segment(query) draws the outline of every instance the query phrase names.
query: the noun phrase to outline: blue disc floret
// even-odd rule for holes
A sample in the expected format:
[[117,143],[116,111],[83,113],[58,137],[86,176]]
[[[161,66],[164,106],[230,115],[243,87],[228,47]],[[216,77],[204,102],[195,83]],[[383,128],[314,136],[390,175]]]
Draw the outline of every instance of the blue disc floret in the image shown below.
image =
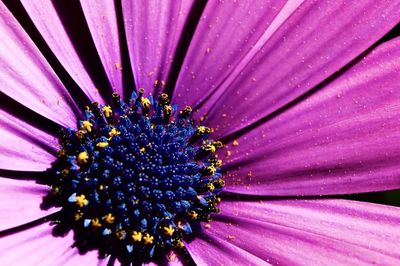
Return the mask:
[[210,221],[212,213],[218,212],[217,204],[219,200],[218,196],[224,185],[221,173],[221,162],[214,153],[223,146],[221,142],[208,139],[211,129],[197,124],[191,119],[192,109],[189,105],[179,111],[177,105],[171,105],[167,94],[162,94],[155,100],[152,96],[144,97],[144,90],[140,89],[133,93],[129,103],[125,103],[116,92],[112,96],[111,106],[93,103],[84,110],[86,119],[79,122],[77,130],[69,129],[62,130],[60,140],[61,147],[58,153],[58,158],[47,172],[48,176],[46,183],[52,187],[51,191],[44,199],[44,206],[52,206],[61,207],[61,213],[55,221],[57,232],[65,233],[70,230],[74,231],[75,246],[82,252],[92,249],[98,249],[101,256],[112,255],[122,261],[130,262],[149,259],[161,255],[174,248],[182,248],[185,237],[191,237],[198,228],[201,221]]

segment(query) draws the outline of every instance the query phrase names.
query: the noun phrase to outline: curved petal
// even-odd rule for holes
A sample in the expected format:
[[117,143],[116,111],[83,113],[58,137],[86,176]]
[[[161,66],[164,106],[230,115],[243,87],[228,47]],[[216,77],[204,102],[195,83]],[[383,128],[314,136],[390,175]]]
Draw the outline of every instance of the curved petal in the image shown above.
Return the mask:
[[273,1],[270,0],[266,1],[212,1],[208,2],[203,13],[204,14],[197,25],[195,33],[191,42],[178,78],[176,87],[174,93],[174,101],[178,101],[182,106],[187,105],[195,106],[205,100],[210,94],[216,90],[232,71],[236,68],[238,64],[243,62],[254,56],[254,52],[258,51],[266,41],[282,22],[303,1],[283,1],[285,0]]
[[95,85],[89,76],[82,61],[76,51],[70,37],[66,31],[58,14],[51,1],[40,0],[36,1],[27,1],[23,0],[22,3],[27,12],[38,30],[59,61],[69,74],[89,98],[92,101],[103,102],[95,87]]
[[[323,200],[291,200],[256,202],[238,202],[222,201],[220,206],[222,211],[220,215],[216,216],[209,229],[204,230],[205,240],[217,244],[217,248],[198,238],[188,245],[195,262],[202,258],[206,259],[206,265],[211,256],[215,263],[223,262],[224,256],[218,251],[231,253],[232,246],[242,253],[250,254],[274,265],[282,264],[297,265],[396,265],[400,263],[400,252],[398,248],[400,233],[398,226],[400,219],[400,208],[351,201],[331,199]],[[198,249],[205,246],[208,248]]]
[[24,224],[29,221],[35,220],[55,212],[57,209],[43,210],[39,207],[42,202],[42,197],[48,194],[49,188],[46,186],[39,185],[32,181],[13,180],[0,177],[0,211],[1,215],[0,224],[0,231],[4,230]]
[[[180,35],[183,30],[183,26],[189,13],[189,9],[193,5],[193,1],[180,1],[176,0],[160,1],[133,1],[123,0],[122,4],[125,28],[131,63],[137,88],[143,87],[148,91],[152,91],[156,92],[159,87],[164,88],[175,51]],[[153,89],[154,85],[157,88]]]
[[398,89],[400,77],[400,37],[376,48],[369,55],[327,86],[283,113],[282,113],[237,139],[238,146],[231,148],[233,159],[225,166],[229,173],[227,180],[227,191],[240,193],[260,195],[313,195],[367,192],[400,188],[400,148],[399,144],[400,130],[399,108],[400,93]]
[[82,1],[80,2],[93,39],[105,71],[110,81],[112,88],[121,95],[123,95],[122,74],[123,69],[120,48],[118,28],[114,1],[104,1],[92,0],[90,1]]
[[245,250],[239,248],[231,243],[225,239],[215,237],[211,234],[205,234],[205,236],[196,239],[189,244],[187,244],[187,249],[189,253],[192,257],[196,265],[270,265],[269,263]]
[[98,261],[96,252],[89,252],[83,255],[81,255],[77,252],[71,246],[73,242],[73,234],[71,233],[64,237],[56,237],[52,236],[52,231],[53,227],[48,223],[44,223],[35,227],[13,234],[0,238],[0,261],[1,265],[16,265],[16,263],[23,265],[97,265],[106,265],[106,259]]
[[398,23],[400,18],[400,1],[378,1],[371,0],[347,3],[340,1],[306,1],[278,28],[247,64],[240,64],[201,108],[208,118],[205,122],[210,126],[216,128],[216,136],[225,136],[249,125],[268,115],[302,95],[322,82],[362,53]]
[[64,126],[73,125],[76,120],[76,115],[79,111],[67,91],[63,86],[44,58],[26,33],[6,8],[3,3],[0,3],[0,86],[2,92],[17,101],[38,113]]
[[56,149],[58,145],[56,138],[32,126],[1,110],[0,111],[0,169],[37,171],[41,171],[47,169],[55,159]]

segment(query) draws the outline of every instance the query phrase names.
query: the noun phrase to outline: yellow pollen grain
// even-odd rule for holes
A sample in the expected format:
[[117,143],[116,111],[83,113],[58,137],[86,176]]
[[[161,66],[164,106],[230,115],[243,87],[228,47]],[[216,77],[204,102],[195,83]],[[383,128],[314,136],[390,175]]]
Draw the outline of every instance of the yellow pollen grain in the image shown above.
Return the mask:
[[212,192],[215,190],[215,186],[211,183],[210,182],[207,186],[207,187],[211,193]]
[[150,107],[150,103],[151,104],[149,99],[144,97],[141,99],[141,103],[143,107],[148,108]]
[[176,243],[176,247],[179,248],[183,248],[184,247],[184,243],[180,240],[179,239]]
[[228,157],[232,155],[232,152],[229,150],[227,150],[226,153],[226,157]]
[[94,125],[90,122],[86,120],[82,122],[82,128],[88,131],[89,132],[93,131],[92,130],[92,126]]
[[60,187],[54,186],[52,186],[51,189],[51,193],[54,195],[60,194]]
[[143,238],[144,244],[147,245],[152,244],[154,239],[155,238],[148,233],[147,232]]
[[171,254],[168,256],[168,260],[172,262],[175,261],[176,257],[176,255],[175,254]]
[[69,170],[68,169],[64,169],[61,171],[61,175],[65,177],[66,176],[69,174]]
[[114,223],[115,219],[115,217],[110,213],[107,214],[107,215],[102,218],[106,221],[104,222],[106,222],[110,224]]
[[96,147],[103,148],[109,145],[109,143],[107,142],[100,142],[96,144]]
[[102,226],[102,225],[99,220],[98,218],[95,218],[91,220],[91,224],[93,228],[94,227],[97,228]]
[[75,134],[77,138],[82,139],[84,137],[85,133],[85,131],[83,130],[78,130]]
[[172,112],[172,106],[168,105],[167,105],[165,106],[164,107],[164,111],[169,114]]
[[170,225],[167,227],[162,228],[164,229],[166,235],[171,236],[172,236],[175,230],[172,228],[172,225]]
[[126,234],[124,230],[120,230],[115,233],[117,238],[120,240],[123,240],[124,239]]
[[77,221],[83,217],[83,213],[78,211],[74,216],[75,221]]
[[211,227],[211,224],[207,223],[206,225],[205,223],[205,228],[208,229],[212,228]]
[[102,109],[104,114],[107,118],[111,116],[112,114],[112,109],[108,104],[106,107],[105,105]]
[[221,167],[222,165],[222,160],[217,160],[214,164],[215,167]]
[[189,216],[193,219],[196,219],[198,216],[197,212],[196,212],[192,210],[193,211],[189,212]]
[[237,145],[238,147],[239,143],[236,139],[232,142],[232,145],[236,147]]
[[210,166],[208,166],[207,169],[210,174],[214,175],[216,171],[216,168],[212,165]]
[[205,146],[204,145],[204,149],[207,151],[212,152],[210,153],[215,153],[216,151],[216,147],[214,145],[208,144]]
[[76,205],[77,205],[81,208],[87,205],[88,205],[89,201],[84,197],[86,196],[82,194],[82,195],[76,197]]
[[140,242],[142,239],[142,234],[141,232],[133,231],[131,235],[132,239],[136,242]]
[[117,135],[121,134],[120,133],[116,128],[112,128],[110,132],[109,131],[110,140],[113,136]]
[[143,148],[139,148],[141,149],[139,150],[141,153],[145,152],[146,148],[145,150],[145,147],[141,147]]
[[65,155],[65,150],[61,149],[62,150],[57,151],[57,157],[61,157]]
[[77,157],[77,160],[79,164],[83,164],[88,162],[89,156],[87,152],[85,151],[80,153],[79,153]]

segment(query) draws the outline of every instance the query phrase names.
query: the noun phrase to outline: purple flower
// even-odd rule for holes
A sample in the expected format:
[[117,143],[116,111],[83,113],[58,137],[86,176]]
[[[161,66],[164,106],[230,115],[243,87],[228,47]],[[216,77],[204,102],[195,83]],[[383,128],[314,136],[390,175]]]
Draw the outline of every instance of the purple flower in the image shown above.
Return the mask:
[[[126,189],[138,192],[137,197],[172,197],[163,224],[164,235],[145,235],[160,229],[143,229],[143,236],[134,235],[141,244],[123,242],[129,255],[135,252],[153,262],[151,247],[172,247],[164,262],[171,264],[194,263],[199,265],[330,264],[356,265],[363,264],[398,265],[400,261],[400,210],[394,207],[342,199],[339,195],[400,189],[399,155],[400,37],[383,37],[400,22],[400,1],[208,1],[172,1],[86,1],[58,4],[47,1],[0,2],[0,84],[2,99],[0,143],[0,261],[2,265],[106,265],[118,262],[120,250],[113,250],[103,258],[98,258],[98,248],[80,255],[79,250],[96,237],[100,226],[105,240],[109,231],[122,241],[133,232],[111,227],[115,219],[122,221],[125,214],[113,214],[124,207]],[[174,157],[172,143],[189,146],[198,129],[185,118],[170,142],[163,128],[164,141],[171,144],[158,161],[167,159],[179,166],[195,157],[202,163],[183,164],[200,176],[180,179],[167,172],[160,181],[141,176],[145,186],[137,182],[121,191],[113,189],[125,181],[113,173],[124,173],[123,179],[137,176],[115,161],[133,158],[146,161],[152,146],[118,145],[119,141],[133,137],[139,143],[148,141],[122,131],[123,115],[138,124],[147,117],[157,118],[157,113],[170,104],[155,103],[162,92],[169,94],[172,103],[193,108],[193,115],[201,124],[214,129],[211,138],[220,140],[226,145],[218,151],[218,158],[223,160],[222,173],[226,188],[218,195],[219,168],[209,155],[199,155],[207,144],[211,150],[216,144],[208,140]],[[73,208],[56,202],[53,208],[43,208],[46,196],[58,194],[58,189],[86,191],[92,186],[105,187],[94,182],[95,162],[109,166],[98,180],[103,181],[112,178],[112,202],[98,200],[114,213],[103,217],[88,219],[79,224],[68,224],[65,233],[54,222],[64,225],[69,218],[61,217],[59,213],[88,218],[95,194],[74,193],[67,198]],[[59,148],[58,131],[62,128],[74,128],[61,139],[62,150],[80,150],[77,156],[56,155]],[[108,110],[116,91],[129,104],[131,91],[135,91],[130,108],[118,110],[119,101]],[[92,127],[103,134],[77,145],[77,130],[89,137]],[[54,178],[65,175],[73,180],[50,189],[49,172]],[[165,211],[151,200],[140,208],[141,212]],[[103,109],[104,121],[96,120],[96,108],[90,103],[97,101]],[[175,188],[171,193],[159,190],[148,193],[147,189],[161,186],[159,181],[167,188]],[[183,213],[193,216],[194,222],[173,221]],[[191,236],[178,245],[178,232],[186,232]],[[158,131],[156,121],[151,126],[140,125],[140,130]],[[140,96],[138,88],[145,88],[149,103]],[[178,125],[184,111],[171,116]],[[145,115],[128,117],[136,108]],[[124,159],[126,149],[137,153]],[[140,224],[160,225],[158,220]],[[216,167],[207,172],[199,166]],[[81,111],[87,104],[92,108],[85,113]],[[107,242],[107,248],[121,245]],[[213,221],[203,222],[210,213]],[[70,163],[66,174],[62,167]],[[78,125],[80,119],[90,123]],[[191,195],[198,199],[185,200]],[[113,126],[102,125],[105,120]]]

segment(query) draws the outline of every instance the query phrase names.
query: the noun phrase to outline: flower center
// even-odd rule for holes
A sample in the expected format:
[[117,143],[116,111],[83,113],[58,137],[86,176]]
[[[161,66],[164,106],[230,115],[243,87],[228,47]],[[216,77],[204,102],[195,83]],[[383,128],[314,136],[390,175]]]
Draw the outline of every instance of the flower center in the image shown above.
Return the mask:
[[47,183],[53,190],[44,198],[43,207],[56,206],[62,208],[55,222],[55,231],[62,235],[72,229],[74,232],[75,246],[82,252],[97,248],[101,256],[111,255],[122,261],[148,260],[153,257],[163,256],[171,249],[184,247],[183,239],[199,230],[199,221],[209,221],[212,213],[218,212],[217,204],[219,200],[217,196],[224,186],[220,169],[221,163],[213,153],[222,146],[222,142],[209,140],[210,129],[196,124],[191,118],[191,109],[188,105],[183,111],[177,111],[177,106],[171,106],[167,95],[163,94],[157,99],[143,97],[144,90],[140,89],[138,94],[134,93],[129,104],[124,103],[118,94],[113,94],[112,106],[104,106],[94,103],[85,111],[86,120],[79,122],[79,130],[66,129],[62,131],[58,159],[48,171]]

